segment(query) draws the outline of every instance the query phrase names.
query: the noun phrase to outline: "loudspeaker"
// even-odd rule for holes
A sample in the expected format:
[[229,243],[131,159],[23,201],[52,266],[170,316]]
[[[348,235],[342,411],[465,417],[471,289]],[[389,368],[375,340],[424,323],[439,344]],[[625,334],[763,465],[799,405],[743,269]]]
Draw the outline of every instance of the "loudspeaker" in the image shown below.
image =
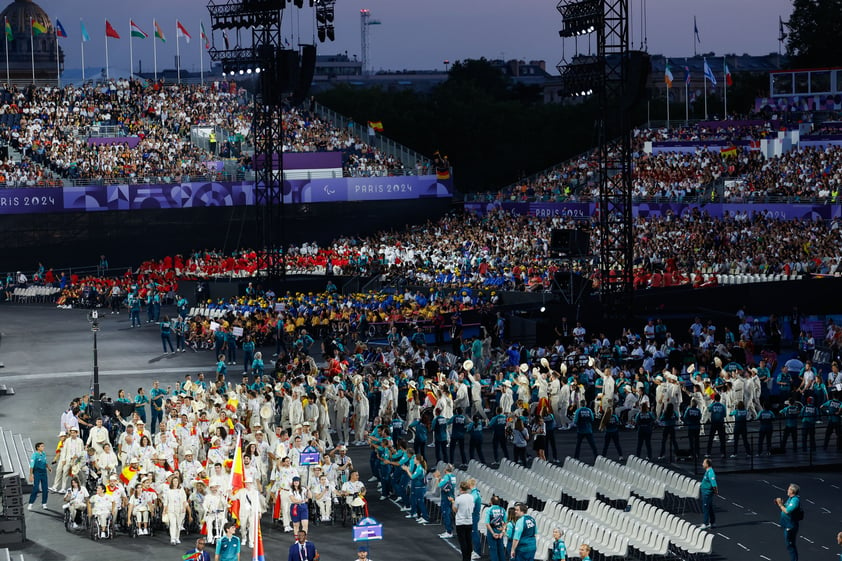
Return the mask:
[[301,65],[297,83],[291,101],[293,105],[297,105],[303,102],[308,95],[314,75],[316,60],[316,54],[317,50],[315,45],[304,45],[302,48]]
[[623,109],[629,110],[642,101],[645,93],[649,74],[651,71],[651,63],[649,54],[641,51],[631,51],[628,56],[625,89],[625,96],[623,100]]
[[14,518],[0,518],[0,546],[22,543],[26,541],[26,531],[25,520],[22,516]]
[[277,75],[281,92],[293,92],[297,86],[299,77],[299,55],[298,51],[289,49],[283,49],[278,54],[277,63],[278,67],[278,71]]
[[577,229],[552,229],[551,234],[550,247],[551,251],[567,256],[576,257],[585,256],[590,254],[590,235],[588,231]]

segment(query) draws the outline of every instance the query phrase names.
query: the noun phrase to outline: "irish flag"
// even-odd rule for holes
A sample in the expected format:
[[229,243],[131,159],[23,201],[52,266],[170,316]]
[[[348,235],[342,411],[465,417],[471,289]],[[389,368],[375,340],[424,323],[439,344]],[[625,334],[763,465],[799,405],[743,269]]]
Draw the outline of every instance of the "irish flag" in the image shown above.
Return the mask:
[[188,43],[190,42],[191,36],[187,31],[183,25],[177,20],[177,38],[183,38]]
[[163,42],[166,42],[166,40],[162,30],[161,29],[156,20],[153,20],[154,31],[155,37],[159,39]]
[[239,514],[240,508],[239,499],[230,499],[236,496],[237,492],[245,487],[244,472],[244,468],[241,438],[238,432],[234,458],[231,470],[229,501],[229,507],[232,517],[239,526]]
[[148,34],[141,29],[133,20],[130,20],[131,37],[134,37],[143,39],[148,38]]
[[664,80],[667,86],[667,88],[671,88],[674,79],[669,63],[667,63],[665,69]]

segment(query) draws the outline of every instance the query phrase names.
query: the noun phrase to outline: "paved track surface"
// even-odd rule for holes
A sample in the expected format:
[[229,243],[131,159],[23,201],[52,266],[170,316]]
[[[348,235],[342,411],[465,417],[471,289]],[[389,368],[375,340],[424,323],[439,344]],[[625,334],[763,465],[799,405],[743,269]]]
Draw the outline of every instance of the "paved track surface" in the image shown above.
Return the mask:
[[[59,309],[44,305],[4,304],[0,309],[0,329],[2,336],[0,381],[16,388],[16,396],[0,398],[0,426],[47,443],[48,450],[55,444],[60,415],[70,398],[90,389],[92,378],[92,336],[84,311]],[[842,477],[835,468],[793,470],[793,464],[806,462],[805,455],[787,457],[755,460],[755,468],[766,468],[763,472],[738,473],[750,466],[748,460],[725,461],[718,467],[721,495],[716,502],[718,520],[714,550],[716,559],[767,560],[787,559],[773,497],[784,496],[788,482],[800,483],[807,515],[798,541],[802,560],[836,559],[835,534],[842,529]],[[101,387],[113,396],[121,387],[132,393],[139,385],[148,388],[156,378],[164,385],[183,379],[184,373],[212,372],[214,362],[210,352],[161,355],[157,326],[130,329],[127,314],[111,315],[105,312],[98,337]],[[61,520],[60,497],[52,495],[47,510],[26,513],[28,543],[11,547],[24,554],[27,561],[115,561],[149,559],[179,559],[194,537],[183,539],[183,547],[171,547],[165,535],[132,539],[123,535],[107,543],[95,543],[84,536],[65,533]],[[375,561],[414,561],[459,559],[456,541],[437,539],[441,526],[420,526],[402,516],[392,501],[380,501],[376,491],[371,492],[371,515],[384,525],[385,541],[372,543],[370,558]],[[349,561],[355,558],[357,545],[352,542],[351,530],[339,526],[311,528],[311,536],[325,561]],[[285,560],[292,537],[263,524],[267,560]],[[353,447],[350,454],[366,481],[369,475],[367,450]],[[558,432],[559,455],[572,454],[575,442],[573,434]],[[633,434],[623,434],[625,453],[633,451]],[[817,455],[822,464],[835,462],[836,454]],[[698,511],[683,514],[688,520],[701,522]],[[676,469],[693,470],[689,464],[675,464]],[[248,559],[250,551],[246,549],[242,559]],[[592,460],[588,451],[581,459]],[[492,457],[489,445],[485,457]]]

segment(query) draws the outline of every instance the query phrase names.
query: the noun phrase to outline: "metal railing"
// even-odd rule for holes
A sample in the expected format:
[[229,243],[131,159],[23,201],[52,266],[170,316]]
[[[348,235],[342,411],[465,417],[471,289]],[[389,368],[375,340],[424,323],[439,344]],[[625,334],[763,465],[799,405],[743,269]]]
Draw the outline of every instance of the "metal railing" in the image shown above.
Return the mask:
[[[360,124],[322,105],[315,103],[314,108],[315,114],[340,130],[347,130],[354,136],[383,153],[399,159],[406,171],[405,175],[420,175],[434,169],[430,159],[378,133],[371,137],[367,125]],[[419,163],[422,170],[419,170]]]

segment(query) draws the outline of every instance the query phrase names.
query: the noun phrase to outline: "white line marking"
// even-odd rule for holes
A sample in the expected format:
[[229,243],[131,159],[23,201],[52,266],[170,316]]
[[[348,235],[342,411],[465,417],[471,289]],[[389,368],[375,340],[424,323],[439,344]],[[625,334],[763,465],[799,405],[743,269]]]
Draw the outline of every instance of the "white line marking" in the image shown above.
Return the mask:
[[719,495],[715,495],[718,497],[723,500],[727,500],[727,498],[723,496],[718,494]]
[[780,525],[777,523],[771,521],[767,521],[767,523],[775,525],[775,526],[780,528]]
[[810,539],[803,536],[799,536],[803,539],[809,543],[814,543],[814,541]]
[[771,561],[772,560],[768,557],[763,555],[760,555],[761,558],[767,561]]
[[813,504],[815,504],[815,502],[809,499],[805,499],[808,503]]
[[758,480],[761,481],[763,483],[764,483],[768,485],[769,483],[769,481],[765,480]]
[[461,551],[460,547],[458,547],[448,539],[442,539],[443,542],[456,551],[461,553]]
[[751,550],[742,544],[738,542],[737,545],[744,549],[745,551],[749,551]]
[[825,508],[821,508],[821,510],[828,514],[831,514],[831,511]]
[[757,516],[758,514],[759,513],[749,510],[748,512],[744,513],[744,515],[749,516]]
[[841,488],[837,485],[832,484],[831,487],[832,487],[836,489],[840,489]]
[[820,482],[824,483],[825,481],[824,479],[816,477],[815,479],[819,481]]
[[737,503],[733,502],[732,503],[733,505],[738,508],[744,508],[743,506]]
[[775,485],[773,485],[773,489],[774,488],[781,491],[787,491],[783,488]]
[[718,535],[730,541],[731,539],[731,538],[721,533],[717,532],[717,536]]
[[828,550],[830,549],[826,546],[822,546],[823,549]]

